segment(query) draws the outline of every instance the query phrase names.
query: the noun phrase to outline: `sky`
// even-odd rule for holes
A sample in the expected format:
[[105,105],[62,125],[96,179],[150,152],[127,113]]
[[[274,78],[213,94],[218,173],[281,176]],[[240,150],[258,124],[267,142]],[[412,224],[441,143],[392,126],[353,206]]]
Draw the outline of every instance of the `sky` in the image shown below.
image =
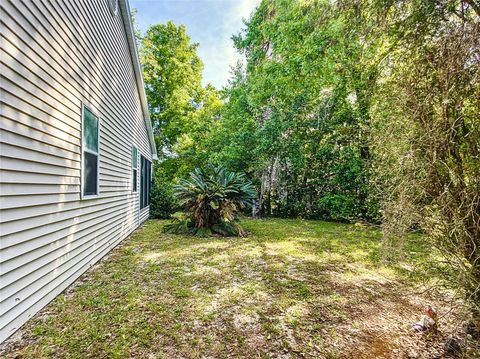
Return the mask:
[[225,85],[230,77],[230,66],[235,65],[241,57],[234,48],[231,36],[238,33],[244,26],[243,19],[247,19],[261,0],[130,0],[130,8],[138,10],[136,19],[141,30],[145,32],[149,25],[165,22],[171,20],[176,24],[184,24],[192,41],[200,44],[198,53],[204,64],[203,77],[203,85],[210,83],[219,88]]

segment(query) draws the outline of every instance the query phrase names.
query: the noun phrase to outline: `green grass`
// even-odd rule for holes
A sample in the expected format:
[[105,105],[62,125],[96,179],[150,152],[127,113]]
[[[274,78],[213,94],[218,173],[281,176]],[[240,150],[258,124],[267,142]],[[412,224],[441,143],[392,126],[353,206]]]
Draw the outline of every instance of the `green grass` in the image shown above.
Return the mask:
[[[396,266],[385,266],[380,259],[380,231],[352,225],[314,221],[276,220],[245,220],[244,225],[251,234],[246,238],[202,238],[164,234],[161,230],[166,221],[151,221],[125,241],[105,260],[84,275],[77,286],[56,298],[41,314],[29,322],[23,332],[23,338],[6,355],[14,357],[104,357],[115,358],[138,357],[167,358],[186,357],[191,358],[208,356],[217,358],[236,357],[262,358],[277,357],[281,354],[287,357],[369,357],[393,350],[396,346],[387,341],[391,337],[374,318],[383,310],[393,311],[387,320],[408,326],[421,312],[422,300],[410,301],[402,295],[412,289],[412,278],[405,268],[406,263],[415,264],[427,255],[418,238],[413,236],[411,245],[416,249],[412,256]],[[401,314],[394,314],[399,307]]]

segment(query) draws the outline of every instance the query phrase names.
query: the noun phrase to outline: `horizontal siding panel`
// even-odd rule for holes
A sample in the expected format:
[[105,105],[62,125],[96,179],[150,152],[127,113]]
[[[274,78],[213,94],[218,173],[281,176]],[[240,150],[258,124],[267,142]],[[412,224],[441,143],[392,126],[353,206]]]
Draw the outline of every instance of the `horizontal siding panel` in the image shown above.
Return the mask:
[[72,152],[53,146],[47,142],[33,141],[32,138],[25,136],[21,133],[15,133],[8,131],[4,130],[0,132],[0,145],[3,149],[3,144],[13,145],[20,148],[27,149],[41,153],[58,157],[74,161],[80,162],[81,158],[78,153]]
[[146,207],[140,210],[140,222],[142,222],[148,219],[149,213],[149,206]]
[[126,162],[124,159],[120,158],[119,154],[113,150],[107,149],[103,142],[100,147],[100,165],[104,168],[110,168],[119,172],[123,174],[131,167],[130,162]]
[[10,318],[7,323],[7,320],[3,321],[4,315],[1,316],[2,320],[2,325],[0,332],[2,334],[2,338],[6,338],[15,332],[24,323],[59,294],[70,284],[74,282],[78,277],[112,249],[112,248],[116,246],[121,239],[109,247],[108,247],[101,251],[96,256],[85,262],[72,273],[65,278],[62,282],[55,286],[51,285],[45,293],[46,294],[36,294],[36,295],[29,303],[23,302],[21,306],[16,306],[11,312],[9,316]]
[[[140,148],[144,150],[145,155],[149,158],[152,156],[149,152],[148,138],[143,123],[143,118],[142,120],[141,118],[137,120],[136,126],[133,127],[136,128],[141,128],[141,129],[140,133],[142,138],[136,142],[140,144]],[[114,116],[118,116],[118,114],[114,114]],[[127,131],[129,129],[127,128],[126,128]]]
[[[102,176],[101,179],[100,185],[105,187],[112,186],[119,186],[126,187],[131,190],[132,180],[131,173],[128,173],[131,175],[127,177],[125,176],[120,177],[116,176],[105,176],[102,180]],[[114,177],[114,179],[109,179],[110,177]]]
[[[74,79],[79,83],[83,83],[85,87],[89,87],[94,78],[86,75],[82,82],[80,69],[75,67],[73,63],[73,58],[66,52],[60,47],[50,45],[57,42],[53,37],[46,38],[44,33],[38,30],[43,26],[35,27],[24,15],[29,15],[28,9],[23,12],[19,11],[16,7],[22,3],[16,1],[14,2],[4,2],[5,15],[2,19],[4,26],[5,37],[12,39],[17,46],[22,47],[28,46],[34,54],[39,56],[51,65],[46,68],[57,67],[57,70],[64,73],[64,78],[70,81]],[[94,64],[93,61],[90,65]]]
[[[132,93],[136,91],[134,75],[130,60],[128,54],[127,44],[119,39],[125,39],[125,36],[116,37],[111,27],[104,32],[97,26],[98,20],[103,23],[109,20],[111,16],[108,9],[103,9],[107,12],[97,11],[91,11],[88,6],[92,3],[84,2],[80,3],[78,7],[72,7],[67,3],[62,4],[68,15],[69,11],[73,20],[84,30],[86,35],[94,40],[86,42],[86,46],[92,49],[92,52],[103,55],[102,64],[105,64],[103,71],[112,79],[119,79],[123,77],[125,81],[126,90]],[[139,110],[138,101],[138,96],[125,97],[124,94],[114,92],[125,101],[124,105],[128,105],[131,110]],[[92,21],[84,22],[85,17],[79,16],[81,12],[87,14]],[[110,41],[106,41],[105,36],[96,36],[101,33],[110,37]],[[111,53],[123,54],[123,56],[110,56]],[[75,41],[72,42],[65,39],[65,44],[71,43],[75,45]],[[113,91],[117,91],[117,86],[113,86]],[[65,35],[64,33],[58,38],[63,39]],[[59,31],[65,28],[58,27]]]
[[57,166],[69,168],[80,169],[80,161],[78,160],[74,161],[43,152],[33,150],[22,147],[16,146],[10,144],[2,143],[1,146],[1,150],[2,156],[10,158],[17,159],[39,163],[42,163],[54,166]]
[[[85,214],[92,213],[93,210],[98,213],[103,210],[114,209],[118,211],[119,215],[124,213],[119,206],[126,205],[125,200],[116,196],[118,198],[111,199],[107,202],[99,204],[100,203],[95,203],[95,208],[90,207],[86,207],[78,209],[78,207],[73,210],[67,211],[57,211],[50,214],[45,214],[38,217],[19,219],[13,222],[3,222],[0,228],[1,230],[2,236],[5,236],[31,229],[44,226],[45,221],[50,224],[77,218],[80,221],[85,220],[79,217]],[[7,257],[2,257],[1,261],[5,260]]]
[[[28,248],[34,248],[60,239],[64,236],[67,236],[80,231],[104,220],[111,220],[122,215],[118,208],[114,210],[108,209],[90,211],[81,217],[76,216],[62,221],[51,223],[47,226],[36,227],[21,232],[3,236],[3,246],[2,261],[10,258],[10,250],[16,251],[23,245],[23,250],[28,250]],[[12,249],[8,247],[17,247]]]
[[[0,183],[0,192],[2,197],[15,196],[20,196],[40,194],[51,194],[74,193],[80,193],[80,185],[72,185],[34,184],[30,184],[26,185],[24,184],[12,183],[8,184]],[[3,236],[4,232],[0,232]]]
[[[101,222],[86,228],[83,230],[75,233],[75,239],[72,239],[71,236],[64,236],[52,242],[42,243],[46,241],[37,241],[38,247],[28,248],[32,250],[23,251],[22,248],[13,246],[6,249],[5,256],[0,263],[0,268],[3,274],[7,274],[18,268],[22,268],[22,271],[26,269],[28,265],[34,261],[52,252],[61,250],[66,247],[69,248],[73,244],[85,238],[93,238],[100,235],[104,232],[113,230],[114,228],[118,227],[118,222],[107,220]],[[130,209],[126,214],[131,215]],[[20,272],[19,279],[21,276]]]
[[24,172],[45,174],[49,174],[59,176],[80,177],[80,169],[74,168],[69,168],[61,166],[30,161],[31,160],[20,159],[16,159],[2,156],[0,159],[2,166],[2,170],[7,170],[11,171]]
[[[151,159],[150,146],[128,44],[121,14],[113,16],[105,0],[78,1],[74,0],[44,1],[5,0],[0,3],[0,19],[2,23],[0,69],[1,151],[0,180],[0,230],[2,237],[0,260],[0,342],[69,285],[82,273],[148,218],[149,208],[139,209],[139,193],[132,193],[131,145],[135,146],[144,157]],[[99,173],[99,196],[81,200],[81,114],[83,105],[87,105],[100,120]]]
[[[114,118],[122,117],[120,113],[125,113],[125,110],[115,110],[119,112],[107,113],[97,113],[95,110],[94,113],[102,119],[111,117]],[[88,96],[89,101],[94,103],[96,107],[101,108],[103,112],[104,110],[109,110],[109,107],[105,107],[100,105],[99,103],[101,102],[101,97],[97,97],[94,92],[89,95],[94,95],[92,96]],[[132,126],[128,127],[127,126],[123,126],[122,131],[125,133],[130,133],[132,128],[134,128],[132,123]],[[119,127],[117,126],[122,125],[122,123],[118,121],[110,121],[113,125]],[[100,93],[104,93],[104,91],[100,91]],[[142,126],[144,127],[143,123]],[[44,63],[47,64],[47,62]],[[108,130],[107,133],[109,132]]]
[[[2,167],[0,175],[0,183],[12,183],[35,184],[80,184],[80,176],[72,177],[60,176],[53,174],[47,174],[23,172],[11,171],[5,168],[2,162]],[[2,221],[4,220],[2,217]]]
[[[59,49],[63,49],[63,47],[53,47],[50,42],[42,40],[38,42],[32,41],[31,45],[34,52],[41,54],[43,58],[50,58],[49,63],[55,62],[60,66],[55,69],[65,72],[70,75],[71,80],[75,81],[79,84],[83,83],[87,84],[93,89],[99,89],[98,93],[113,92],[118,91],[119,87],[112,83],[112,77],[108,77],[107,73],[109,66],[99,66],[106,63],[105,59],[100,59],[100,52],[96,49],[92,49],[96,55],[93,59],[87,60],[83,58],[78,60],[74,53],[70,53],[65,51],[58,52]],[[35,33],[35,27],[29,22],[18,16],[21,12],[15,8],[21,3],[14,2],[13,7],[9,8],[9,11],[12,15],[4,20],[7,27],[11,29],[15,33],[23,33],[28,37],[31,33]],[[119,111],[117,116],[122,112],[118,110],[119,104],[128,105],[130,101],[126,98],[121,97],[123,102],[110,104]],[[56,43],[57,40],[61,42],[62,36],[52,37]],[[137,107],[137,114],[141,113],[140,107]],[[109,97],[102,100],[110,102]],[[97,68],[96,71],[90,72],[92,68]],[[101,107],[99,101],[95,106]],[[122,129],[128,131],[127,126]],[[84,67],[87,62],[90,66]],[[27,14],[29,13],[28,9],[25,9]],[[99,74],[103,75],[101,77],[97,76]],[[90,80],[85,83],[85,79]],[[94,96],[94,91],[90,93]],[[78,65],[74,67],[72,64]],[[134,79],[130,79],[132,83]]]
[[[133,197],[127,196],[116,196],[112,197],[102,197],[95,200],[96,201],[91,200],[77,201],[49,204],[40,206],[26,207],[10,209],[0,210],[0,216],[2,219],[2,224],[4,225],[10,222],[17,221],[21,221],[21,220],[44,216],[61,212],[67,212],[80,209],[88,210],[86,208],[99,206],[100,209],[103,204],[109,203],[113,204],[117,201],[124,201],[129,203],[133,200]],[[97,208],[90,208],[89,211],[93,211]]]
[[[51,146],[77,154],[80,154],[80,139],[78,143],[72,144],[65,141],[61,138],[55,137],[54,134],[38,131],[38,129],[25,125],[14,118],[8,118],[3,104],[0,108],[2,115],[2,121],[0,121],[0,132],[6,131],[19,134],[32,140],[31,146],[34,147],[38,144],[48,144]],[[12,112],[15,117],[19,117],[23,115]]]
[[62,102],[52,96],[47,92],[32,83],[17,73],[9,67],[10,66],[15,66],[14,59],[9,59],[9,65],[7,66],[0,62],[0,72],[2,75],[2,79],[4,88],[8,88],[12,94],[21,99],[28,99],[28,103],[32,106],[40,109],[49,114],[53,112],[56,113],[56,118],[60,119],[63,123],[77,131],[80,127],[81,119],[79,115],[80,111],[80,108],[75,106],[71,103],[72,110],[64,104],[71,104],[64,96],[58,95]]
[[[1,303],[10,298],[21,290],[27,287],[31,283],[38,281],[45,275],[53,271],[59,271],[62,265],[68,261],[78,259],[79,252],[85,251],[94,244],[105,242],[109,242],[115,237],[121,236],[125,233],[134,229],[134,223],[130,221],[120,228],[116,226],[107,225],[107,229],[100,232],[97,231],[88,235],[77,238],[73,241],[69,241],[68,244],[61,247],[57,247],[54,251],[49,252],[42,256],[39,256],[32,260],[22,267],[22,271],[11,271],[6,273],[1,285],[3,297],[0,300]],[[128,213],[122,218],[127,219]]]
[[118,171],[112,171],[101,166],[100,169],[101,173],[100,178],[100,186],[108,186],[109,184],[116,185],[114,184],[128,183],[130,186],[131,176],[126,177],[129,174],[125,174]]
[[102,150],[111,156],[111,158],[115,160],[115,163],[120,163],[126,165],[130,165],[131,147],[131,141],[129,141],[121,135],[117,128],[109,128],[101,125],[101,130]]
[[42,89],[61,101],[67,106],[72,103],[71,107],[74,111],[75,104],[79,107],[81,100],[76,89],[67,81],[58,81],[58,78],[65,74],[56,74],[52,72],[49,64],[25,46],[20,47],[23,41],[19,39],[16,34],[4,26],[0,37],[5,54],[0,60],[0,62],[11,68],[24,79]]
[[0,197],[0,205],[2,209],[17,208],[21,208],[31,206],[36,206],[46,204],[56,203],[77,200],[80,198],[80,193],[62,193],[58,194],[36,194],[19,198],[15,198],[10,196],[5,196]]
[[[77,133],[77,137],[71,135],[56,127],[52,126],[46,122],[42,121],[46,118],[46,115],[44,119],[40,119],[36,116],[40,113],[33,109],[30,114],[23,111],[28,109],[21,104],[20,101],[13,101],[9,103],[5,102],[5,97],[2,91],[2,101],[1,112],[3,116],[13,121],[52,137],[56,138],[54,144],[64,142],[75,145],[80,146],[80,138]],[[12,107],[12,102],[16,102],[16,107]]]
[[[111,248],[118,244],[120,240],[116,239],[113,243],[109,244],[108,242],[102,245],[96,246],[93,251],[91,251],[90,256],[82,256],[80,260],[72,267],[58,275],[54,277],[54,279],[47,282],[44,285],[40,290],[36,291],[34,296],[28,296],[25,300],[17,302],[17,305],[12,308],[14,309],[7,312],[4,312],[4,305],[0,306],[0,310],[2,311],[2,321],[1,325],[4,327],[11,323],[18,315],[23,313],[23,308],[29,308],[35,304],[39,299],[46,296],[57,287],[61,285],[83,267],[83,271],[84,270],[93,265],[96,261],[106,254]],[[18,303],[22,303],[21,307]]]
[[[73,139],[69,142],[75,142],[80,136],[80,126],[78,123],[76,127],[74,127],[68,124],[68,118],[54,109],[48,106],[37,107],[32,104],[34,97],[31,96],[23,98],[17,97],[18,93],[9,92],[4,89],[1,94],[1,100],[3,104],[9,106],[13,111],[17,112],[19,111],[27,115],[26,118],[35,118],[35,122],[42,121],[44,129],[48,129],[47,133],[50,133],[51,129],[62,132],[67,137]],[[10,89],[13,91],[16,89]]]

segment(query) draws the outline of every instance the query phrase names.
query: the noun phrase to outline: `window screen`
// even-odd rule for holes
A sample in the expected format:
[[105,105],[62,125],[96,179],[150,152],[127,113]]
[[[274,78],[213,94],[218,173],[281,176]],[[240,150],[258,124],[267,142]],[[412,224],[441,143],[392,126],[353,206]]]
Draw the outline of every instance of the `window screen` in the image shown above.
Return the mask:
[[99,149],[99,120],[88,108],[84,107],[83,110],[82,146],[83,154],[83,164],[82,171],[83,177],[82,190],[84,196],[94,195],[98,195],[98,171]]
[[97,195],[97,156],[88,152],[84,152],[84,195]]

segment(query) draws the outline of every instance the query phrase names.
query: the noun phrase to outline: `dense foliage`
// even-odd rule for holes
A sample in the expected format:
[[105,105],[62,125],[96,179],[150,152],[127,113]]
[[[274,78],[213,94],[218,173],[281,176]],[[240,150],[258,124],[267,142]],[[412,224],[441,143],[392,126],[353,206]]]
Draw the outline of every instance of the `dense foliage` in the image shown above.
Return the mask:
[[161,168],[156,168],[153,178],[152,186],[150,194],[151,199],[150,210],[150,214],[151,218],[160,219],[168,219],[175,211],[178,206],[177,202],[174,196],[173,188],[173,184],[169,181],[161,171]]
[[174,189],[176,197],[185,211],[185,217],[176,218],[175,222],[167,227],[167,231],[179,233],[188,233],[206,235],[214,234],[227,235],[244,235],[244,231],[238,223],[237,213],[248,206],[256,196],[255,190],[251,183],[246,179],[244,174],[227,171],[224,167],[219,166],[204,170],[198,168],[190,174],[190,179],[181,179]]
[[[234,45],[245,57],[245,63],[237,65],[227,86],[221,91],[199,85],[201,66],[183,28],[169,24],[165,27],[175,36],[159,36],[161,27],[150,29],[143,43],[144,72],[160,151],[163,155],[159,167],[171,183],[208,162],[225,166],[230,170],[244,172],[258,189],[257,214],[383,223],[385,256],[392,260],[403,251],[401,238],[412,229],[421,230],[432,245],[441,250],[452,271],[444,272],[447,282],[456,287],[462,286],[475,318],[480,321],[480,7],[476,0],[377,0],[337,1],[315,0],[306,1],[263,0],[245,24],[243,31],[233,37]],[[180,101],[162,102],[178,89]],[[184,66],[188,69],[179,80],[176,73]],[[181,46],[175,42],[180,33]]]
[[[255,165],[249,164],[248,170],[258,178],[261,191],[260,210],[267,214],[348,220],[360,219],[377,220],[377,205],[369,190],[369,152],[367,133],[372,80],[376,72],[362,60],[370,55],[370,49],[361,47],[361,34],[347,27],[351,20],[349,11],[339,14],[337,6],[327,2],[319,2],[263,1],[247,25],[245,31],[234,38],[235,45],[247,58],[245,73],[237,73],[236,84],[229,89],[231,97],[243,96],[243,102],[234,104],[236,111],[253,123],[256,137]],[[242,148],[245,133],[228,133],[230,145],[224,150],[229,151],[233,144]]]
[[208,159],[208,155],[204,149],[209,147],[206,139],[213,122],[218,118],[222,103],[219,92],[212,85],[201,86],[201,72],[204,66],[197,54],[198,43],[192,43],[183,25],[178,26],[169,21],[165,24],[157,24],[149,27],[144,36],[137,35],[151,119],[160,160],[156,167],[162,169],[156,172],[172,183],[177,179],[187,174],[199,165],[203,165]]
[[383,187],[384,233],[393,244],[386,247],[391,254],[393,248],[399,248],[398,239],[415,226],[424,231],[435,247],[441,251],[453,272],[444,272],[455,289],[463,288],[477,324],[480,328],[480,8],[477,1],[434,1],[393,2],[385,10],[380,26],[389,31],[383,40],[389,47],[378,67],[379,79],[376,84],[372,113],[374,130],[372,141],[375,148],[376,174]]

